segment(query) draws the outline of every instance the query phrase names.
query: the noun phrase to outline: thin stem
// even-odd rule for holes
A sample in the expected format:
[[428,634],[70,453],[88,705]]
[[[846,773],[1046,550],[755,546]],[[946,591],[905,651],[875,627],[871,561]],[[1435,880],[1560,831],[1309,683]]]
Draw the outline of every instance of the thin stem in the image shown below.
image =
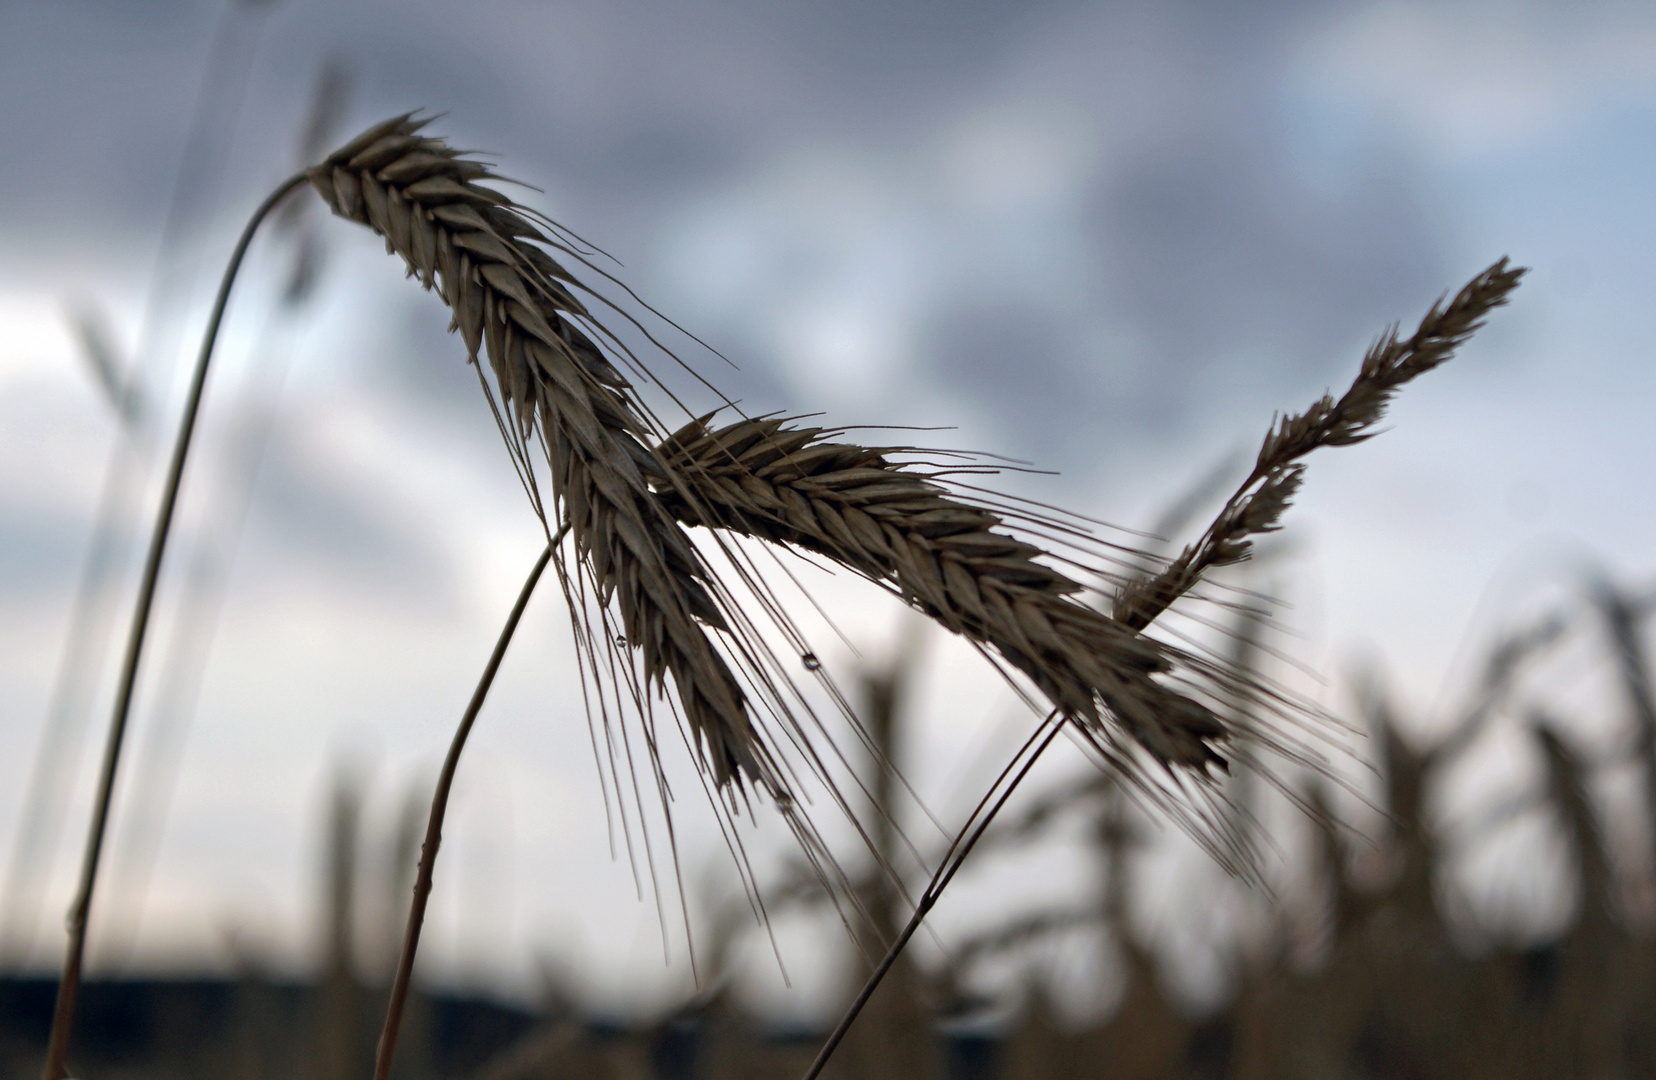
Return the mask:
[[916,904],[914,912],[824,1044],[802,1080],[816,1080],[831,1056],[945,889],[1012,794],[1067,722],[1067,717],[1047,718],[1052,729],[1042,738],[1039,728],[1024,750],[1035,744],[1032,752],[988,810],[978,817],[991,796],[986,796],[962,828]]
[[433,873],[450,791],[463,748],[529,600],[557,545],[569,528],[567,524],[555,534],[528,575],[453,738],[434,793],[413,890],[413,895],[384,1025],[376,1055],[374,1080],[388,1080],[411,980],[412,970],[432,885]]
[[283,182],[257,209],[245,226],[226,269],[208,323],[181,420],[148,552],[128,638],[116,701],[106,741],[95,806],[85,848],[78,889],[68,917],[68,943],[54,1011],[43,1080],[66,1080],[66,1059],[74,1009],[80,986],[88,919],[108,819],[114,782],[157,582],[217,336],[236,275],[253,236],[268,213],[307,178],[302,172]]

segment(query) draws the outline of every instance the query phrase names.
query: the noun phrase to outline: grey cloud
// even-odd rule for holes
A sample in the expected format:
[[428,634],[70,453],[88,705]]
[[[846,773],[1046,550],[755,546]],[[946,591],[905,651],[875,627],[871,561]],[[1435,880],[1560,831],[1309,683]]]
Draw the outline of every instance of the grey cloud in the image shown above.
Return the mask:
[[1172,151],[1136,160],[1096,196],[1091,223],[1099,251],[1108,252],[1118,300],[1114,310],[1146,345],[1156,375],[1141,385],[1141,401],[1163,417],[1177,409],[1189,386],[1223,355],[1270,356],[1272,368],[1258,373],[1265,381],[1290,385],[1343,372],[1354,361],[1333,351],[1397,318],[1416,306],[1423,288],[1442,280],[1443,263],[1422,206],[1413,198],[1405,178],[1379,172],[1322,199],[1297,184],[1275,157],[1249,141],[1193,140]]
[[[340,55],[358,74],[352,126],[410,107],[449,111],[442,128],[460,144],[504,150],[504,171],[549,185],[543,204],[626,262],[626,280],[648,279],[663,225],[686,203],[739,185],[788,150],[823,142],[896,156],[996,95],[1044,94],[1080,109],[1096,127],[1106,166],[1090,187],[1082,240],[1100,270],[1092,307],[1061,316],[1117,331],[1143,350],[1138,357],[1085,356],[1072,333],[1030,308],[973,313],[971,296],[940,296],[925,313],[917,364],[951,377],[951,393],[1032,428],[1056,453],[1050,434],[1104,418],[1136,436],[1175,435],[1205,374],[1225,356],[1270,357],[1245,377],[1297,397],[1349,360],[1333,351],[1382,325],[1443,284],[1438,243],[1402,166],[1357,176],[1343,187],[1310,193],[1292,168],[1274,77],[1305,19],[1295,3],[1223,10],[1196,4],[849,4],[612,4],[457,8],[440,3],[327,5],[289,1],[267,13],[242,126],[227,193],[286,168],[309,84],[323,55]],[[147,22],[115,10],[42,4],[11,8],[0,86],[27,105],[3,121],[10,137],[40,151],[5,167],[7,222],[47,215],[67,230],[122,219],[133,234],[157,228],[217,5],[161,6]],[[745,369],[736,375],[705,356],[697,367],[760,407],[816,405],[788,399],[784,375],[739,326],[718,341]],[[437,404],[446,356],[414,350],[399,358],[415,398]],[[1006,336],[1039,336],[1045,355],[1006,378],[991,360]]]
[[390,302],[391,316],[380,329],[380,340],[373,348],[372,370],[366,375],[376,386],[420,408],[450,414],[464,410],[466,415],[485,408],[473,369],[467,365],[464,346],[458,337],[447,333],[449,313],[438,298],[411,287],[402,296]]
[[285,577],[296,570],[348,596],[397,605],[411,604],[425,610],[442,610],[453,606],[458,588],[452,563],[424,525],[416,509],[364,475],[354,473],[344,464],[320,461],[313,453],[302,450],[278,430],[267,449],[256,484],[249,532],[263,549],[280,551],[279,561],[264,563],[264,573]]
[[925,334],[930,370],[946,387],[959,388],[969,397],[993,404],[994,421],[1006,432],[1017,431],[1016,452],[1046,463],[1065,457],[1070,449],[1096,451],[1097,428],[1084,420],[1109,412],[1101,385],[1076,373],[1077,350],[1070,341],[1069,317],[1027,304],[968,304],[942,313]]
[[[1184,5],[1117,5],[1057,21],[1017,79],[1029,87],[1079,103],[1097,128],[1102,166],[1089,182],[1081,224],[1084,249],[1096,267],[1093,293],[1079,310],[1059,315],[944,309],[932,321],[927,346],[940,372],[952,376],[993,415],[1016,417],[1022,446],[1059,455],[1052,463],[1072,468],[1065,446],[1096,462],[1097,439],[1174,440],[1198,414],[1211,376],[1224,386],[1249,385],[1288,404],[1351,370],[1350,346],[1402,317],[1446,285],[1443,245],[1418,182],[1392,147],[1376,146],[1339,176],[1311,183],[1296,164],[1278,72],[1301,25],[1289,7],[1250,9],[1247,18]],[[1090,324],[1118,346],[1083,346],[1061,327]],[[1069,433],[1084,429],[1095,442],[1083,447]]]

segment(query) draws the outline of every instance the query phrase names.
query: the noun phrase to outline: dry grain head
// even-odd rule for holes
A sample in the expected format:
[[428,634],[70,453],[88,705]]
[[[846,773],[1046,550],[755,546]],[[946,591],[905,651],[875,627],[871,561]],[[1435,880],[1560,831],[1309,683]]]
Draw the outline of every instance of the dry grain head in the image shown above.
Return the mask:
[[1478,329],[1489,312],[1504,304],[1527,270],[1502,258],[1474,277],[1451,300],[1446,297],[1434,304],[1410,338],[1399,338],[1395,326],[1376,341],[1366,353],[1357,376],[1339,400],[1327,393],[1302,413],[1275,420],[1262,443],[1254,469],[1233,494],[1199,540],[1188,547],[1160,573],[1137,580],[1121,591],[1114,606],[1114,617],[1135,630],[1147,626],[1177,598],[1186,594],[1209,570],[1245,560],[1251,553],[1252,537],[1278,529],[1279,520],[1303,481],[1303,458],[1318,448],[1353,445],[1371,438],[1393,395],[1408,381],[1443,364]]
[[888,588],[946,628],[994,651],[1031,680],[1062,713],[1099,731],[1108,715],[1159,762],[1202,770],[1225,762],[1215,749],[1227,731],[1209,707],[1156,681],[1152,676],[1173,669],[1164,647],[1078,600],[1084,586],[1036,559],[1047,552],[1006,532],[1000,515],[951,493],[933,473],[891,461],[890,454],[915,452],[911,448],[862,446],[833,440],[835,432],[774,419],[742,420],[711,431],[705,419],[692,422],[656,448],[669,479],[657,480],[665,504],[684,523],[720,528],[821,554]]
[[745,420],[713,433],[699,422],[647,449],[660,434],[599,342],[621,351],[577,295],[590,295],[555,255],[573,255],[563,233],[481,182],[496,180],[488,167],[419,132],[424,122],[405,115],[370,129],[309,172],[311,183],[336,213],[374,229],[423,284],[443,296],[472,361],[486,354],[506,416],[501,428],[538,509],[528,445],[537,426],[550,468],[554,498],[601,608],[619,610],[620,633],[587,632],[588,642],[619,641],[641,659],[646,686],[672,676],[686,718],[719,785],[745,775],[776,795],[784,791],[771,755],[756,733],[743,689],[706,631],[732,629],[716,583],[682,526],[703,525],[817,552],[889,588],[948,628],[992,649],[1035,684],[1064,714],[1101,732],[1108,717],[1164,766],[1223,767],[1224,726],[1205,704],[1156,680],[1173,667],[1166,648],[1075,598],[1083,586],[1039,560],[1044,550],[998,529],[1000,516],[949,493],[929,474],[891,463],[888,450],[832,441],[830,432]]
[[619,614],[619,630],[585,635],[592,647],[606,648],[619,637],[642,666],[642,682],[630,695],[645,704],[670,673],[700,753],[721,788],[743,777],[778,795],[781,783],[755,731],[744,691],[707,631],[730,628],[709,590],[710,572],[683,531],[651,492],[645,475],[656,466],[641,440],[653,438],[627,383],[593,339],[607,336],[576,294],[582,287],[553,254],[572,251],[554,225],[535,222],[506,196],[478,182],[499,179],[484,165],[419,132],[426,121],[403,116],[373,127],[308,172],[311,184],[337,214],[373,228],[426,288],[437,291],[449,307],[472,362],[486,354],[506,416],[501,428],[538,512],[545,518],[528,452],[537,424],[550,470],[554,499],[600,609]]

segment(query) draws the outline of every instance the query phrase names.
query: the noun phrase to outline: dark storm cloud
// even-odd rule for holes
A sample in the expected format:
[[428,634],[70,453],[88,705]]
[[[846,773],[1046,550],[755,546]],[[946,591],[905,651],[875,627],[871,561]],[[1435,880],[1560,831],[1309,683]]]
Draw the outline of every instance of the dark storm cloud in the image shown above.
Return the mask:
[[432,296],[409,288],[391,302],[395,316],[383,330],[383,339],[374,349],[373,384],[421,409],[444,413],[446,423],[459,423],[463,417],[486,409],[474,370],[466,362],[465,347],[458,337],[447,332],[449,317],[447,309]]
[[[1415,178],[1376,148],[1332,177],[1307,177],[1299,162],[1282,70],[1300,26],[1284,22],[1288,9],[1249,8],[1247,18],[1178,5],[1115,5],[1056,25],[1068,31],[1044,36],[1044,61],[1029,61],[1022,75],[1080,104],[1099,133],[1101,167],[1088,183],[1080,215],[1084,247],[1097,268],[1096,293],[1078,312],[946,308],[930,321],[925,346],[931,369],[951,385],[977,395],[1018,439],[1017,451],[1062,464],[1072,451],[1097,452],[1099,440],[1173,440],[1194,419],[1208,379],[1225,387],[1247,386],[1287,404],[1344,376],[1356,360],[1350,350],[1447,284],[1443,257]],[[1062,327],[1091,321],[1113,345],[1084,344]]]
[[[1087,183],[1080,236],[1098,271],[1091,306],[1045,317],[1038,305],[974,313],[969,296],[932,296],[918,314],[919,350],[907,361],[946,380],[951,392],[1020,430],[1020,451],[1064,456],[1059,433],[1102,420],[1128,438],[1175,437],[1216,364],[1257,364],[1227,377],[1297,398],[1350,366],[1339,352],[1444,285],[1441,254],[1407,174],[1398,166],[1358,168],[1336,182],[1312,188],[1295,168],[1280,76],[1305,22],[1299,5],[1052,4],[1037,8],[1000,3],[454,5],[431,3],[321,5],[290,0],[246,21],[264,20],[225,202],[239,205],[289,161],[309,82],[324,55],[340,56],[358,76],[348,127],[415,106],[448,111],[441,128],[459,144],[506,150],[502,170],[549,187],[542,204],[628,263],[625,279],[647,278],[662,228],[690,203],[745,184],[756,170],[799,147],[842,144],[870,156],[897,155],[998,96],[1059,99],[1096,132],[1101,168]],[[11,225],[49,213],[59,230],[94,229],[116,217],[135,236],[161,213],[218,6],[208,3],[147,9],[145,19],[117,8],[44,4],[10,9],[0,84],[20,107],[0,121],[32,154],[0,167],[10,193],[0,215]],[[740,376],[703,357],[696,366],[759,407],[815,407],[794,397],[765,346],[734,327],[719,341],[745,369]],[[1056,319],[1086,320],[1136,344],[1137,355],[1095,355]],[[424,396],[425,376],[414,372],[408,389]]]
[[[1018,421],[1038,421],[1040,412],[1051,418],[1051,404],[1095,397],[1098,391],[1086,379],[1078,378],[1067,361],[1077,352],[1067,339],[1068,319],[1064,315],[1030,305],[977,303],[946,312],[926,332],[935,371],[951,385],[973,388],[986,401],[1001,402],[1018,413]],[[1047,439],[1060,437],[1054,432]]]
[[[185,136],[215,25],[215,15],[195,5],[68,3],[8,4],[0,15],[0,88],[7,105],[0,127],[13,150],[0,160],[0,185],[7,195],[0,207],[9,237],[60,244],[107,238],[110,243],[157,234],[185,148]],[[214,76],[221,94],[239,84],[254,54],[256,18],[226,22],[222,67]],[[225,111],[234,101],[210,101],[209,111]]]
[[[288,438],[274,437],[260,468],[249,535],[257,547],[275,546],[281,561],[264,567],[285,577],[297,569],[330,582],[349,584],[354,595],[399,602],[414,593],[439,606],[453,598],[454,570],[446,556],[419,525],[417,512],[361,475],[332,465],[322,467],[314,454],[299,452]],[[90,520],[74,514],[15,504],[0,507],[0,600],[10,603],[60,596],[75,582],[91,531]],[[190,547],[199,523],[193,521],[181,532],[178,547]]]
[[1282,158],[1262,152],[1249,140],[1202,139],[1133,162],[1095,196],[1090,224],[1098,249],[1110,253],[1118,317],[1126,320],[1146,349],[1154,376],[1143,380],[1135,397],[1157,417],[1176,415],[1192,384],[1229,356],[1271,357],[1253,376],[1269,384],[1290,385],[1337,375],[1352,367],[1353,358],[1336,352],[1411,311],[1446,272],[1421,207],[1412,197],[1406,178],[1384,172],[1362,177],[1350,187],[1327,195],[1308,191],[1282,168]]

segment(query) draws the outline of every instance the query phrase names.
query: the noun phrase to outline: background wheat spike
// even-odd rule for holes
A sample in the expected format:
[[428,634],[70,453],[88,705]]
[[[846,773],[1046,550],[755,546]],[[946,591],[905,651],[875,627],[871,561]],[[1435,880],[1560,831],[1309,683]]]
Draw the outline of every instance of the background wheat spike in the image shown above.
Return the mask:
[[720,787],[746,779],[777,795],[784,785],[751,720],[746,695],[706,629],[731,629],[709,589],[711,573],[679,525],[664,511],[645,480],[654,463],[641,441],[653,438],[653,427],[593,336],[614,344],[574,292],[582,286],[551,253],[574,254],[561,232],[477,181],[497,180],[488,167],[419,132],[426,122],[409,114],[375,126],[310,170],[308,180],[337,214],[373,228],[427,289],[436,289],[450,308],[471,362],[486,353],[505,415],[500,425],[536,511],[547,521],[529,453],[538,426],[558,506],[600,608],[619,609],[619,633],[586,634],[589,649],[618,648],[642,659],[643,679],[631,694],[642,709],[670,673],[698,748]]

